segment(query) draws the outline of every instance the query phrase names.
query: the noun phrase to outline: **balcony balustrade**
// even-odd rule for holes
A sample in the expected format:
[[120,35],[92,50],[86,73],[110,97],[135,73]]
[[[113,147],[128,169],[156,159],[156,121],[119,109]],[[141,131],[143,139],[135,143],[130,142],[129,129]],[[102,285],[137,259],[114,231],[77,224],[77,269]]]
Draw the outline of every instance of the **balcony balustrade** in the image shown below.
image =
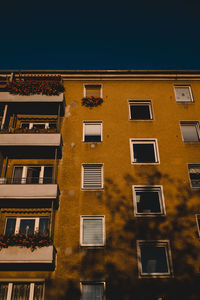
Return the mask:
[[60,102],[60,103],[64,101],[64,93],[62,93],[58,95],[50,95],[52,96],[39,94],[31,95],[15,95],[5,91],[2,92],[0,92],[0,102],[21,102],[48,102],[46,103]]

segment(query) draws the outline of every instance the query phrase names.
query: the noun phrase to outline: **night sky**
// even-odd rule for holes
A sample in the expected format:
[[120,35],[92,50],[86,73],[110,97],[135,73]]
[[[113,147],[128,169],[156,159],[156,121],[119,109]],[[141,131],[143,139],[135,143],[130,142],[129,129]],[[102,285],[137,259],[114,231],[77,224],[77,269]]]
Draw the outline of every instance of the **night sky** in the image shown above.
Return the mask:
[[143,70],[170,69],[200,69],[200,1],[196,0],[186,1],[182,0],[166,1],[123,0],[119,1],[105,0],[59,1],[42,0],[38,1],[26,0],[4,0],[5,3],[1,3],[0,18],[1,25],[0,62],[0,70],[19,69],[46,69],[53,70],[78,69],[82,70],[93,69],[139,69]]

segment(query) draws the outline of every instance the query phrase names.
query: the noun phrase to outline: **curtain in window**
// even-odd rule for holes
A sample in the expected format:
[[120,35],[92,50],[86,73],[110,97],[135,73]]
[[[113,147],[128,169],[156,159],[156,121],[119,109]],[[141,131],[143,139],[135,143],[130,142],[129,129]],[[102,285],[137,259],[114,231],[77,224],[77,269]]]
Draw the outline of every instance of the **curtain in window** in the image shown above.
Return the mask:
[[34,295],[33,300],[42,300],[43,298],[43,284],[41,283],[35,283],[34,288]]
[[47,234],[49,231],[49,218],[40,218],[39,225],[39,232],[42,234]]
[[101,219],[84,219],[83,222],[83,244],[103,244],[103,220]]
[[3,300],[7,300],[7,298],[8,284],[6,283],[0,283],[0,299]]
[[15,283],[17,284],[13,284],[12,295],[11,300],[29,300],[30,286],[30,284],[28,283],[19,284]]
[[104,288],[103,282],[102,284],[83,284],[82,287],[82,300],[103,300]]
[[22,179],[22,175],[23,167],[21,167],[15,166],[12,180],[12,183],[20,184]]

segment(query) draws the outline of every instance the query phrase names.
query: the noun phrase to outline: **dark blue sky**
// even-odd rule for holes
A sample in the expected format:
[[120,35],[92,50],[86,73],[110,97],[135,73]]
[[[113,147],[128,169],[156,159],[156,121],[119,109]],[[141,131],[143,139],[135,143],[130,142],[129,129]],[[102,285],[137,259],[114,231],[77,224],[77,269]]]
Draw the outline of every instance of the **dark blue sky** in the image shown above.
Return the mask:
[[1,4],[0,19],[1,20],[0,69],[110,69],[200,69],[200,5],[199,0],[181,1],[177,0],[171,1],[120,0],[120,1],[105,0],[100,1],[96,0],[91,1],[85,0],[64,1],[28,0],[11,0]]

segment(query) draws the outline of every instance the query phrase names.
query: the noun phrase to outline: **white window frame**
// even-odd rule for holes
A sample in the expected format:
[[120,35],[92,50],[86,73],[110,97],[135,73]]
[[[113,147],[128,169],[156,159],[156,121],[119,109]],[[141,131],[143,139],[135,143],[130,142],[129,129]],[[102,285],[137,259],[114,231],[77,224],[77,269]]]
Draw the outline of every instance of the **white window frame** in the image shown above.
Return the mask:
[[[98,191],[103,190],[104,186],[104,164],[102,163],[82,163],[81,168],[81,190],[88,191]],[[84,185],[84,165],[101,165],[101,188],[85,188]]]
[[44,279],[40,279],[36,280],[35,279],[31,281],[29,280],[31,279],[14,279],[13,281],[9,279],[2,279],[1,278],[0,283],[4,284],[8,284],[8,289],[7,296],[6,300],[11,300],[12,294],[13,283],[14,284],[30,284],[30,287],[29,300],[33,300],[34,294],[34,288],[36,283],[40,283],[43,284],[43,291],[42,300],[44,300],[45,290],[45,283]]
[[[173,275],[172,258],[171,249],[169,240],[137,240],[136,242],[137,252],[138,270],[139,274],[139,278],[163,278],[170,277]],[[140,246],[144,246],[143,245],[159,247],[165,247],[166,259],[167,264],[168,268],[168,272],[166,273],[143,273],[142,270],[142,264],[141,255]]]
[[[159,152],[158,148],[158,144],[157,139],[153,138],[131,138],[130,141],[130,148],[131,160],[131,164],[138,165],[155,165],[160,164]],[[155,162],[136,162],[134,161],[134,157],[133,144],[153,144],[154,148]]]
[[[174,85],[174,93],[176,101],[176,102],[181,103],[189,103],[194,102],[192,91],[191,86],[189,85]],[[189,92],[191,100],[177,100],[176,97],[176,88],[188,88],[189,90]]]
[[[80,287],[81,297],[82,295],[82,285],[92,285],[103,284],[104,290],[104,295],[103,300],[106,300],[105,294],[106,286],[106,282],[104,281],[96,281],[92,280],[90,281],[86,280],[82,280],[80,283]],[[82,300],[82,297],[81,298]]]
[[37,184],[43,184],[44,180],[44,168],[47,167],[52,167],[53,169],[53,165],[14,165],[13,169],[12,180],[14,177],[14,173],[15,167],[21,167],[23,168],[21,182],[22,184],[26,184],[27,176],[27,172],[29,167],[39,167],[41,168],[39,176],[39,183]]
[[[43,218],[48,218],[48,216],[38,217],[19,217],[11,216],[6,218],[6,222],[5,226],[4,233],[6,232],[7,220],[11,218],[15,218],[16,220],[15,229],[15,233],[13,234],[19,234],[21,220],[27,219],[31,220],[35,220],[35,222],[34,231],[37,232],[39,231],[39,227],[40,219]],[[50,223],[50,220],[49,221]]]
[[45,128],[43,129],[48,129],[49,127],[49,123],[52,123],[50,122],[28,122],[24,121],[20,123],[20,127],[22,128],[22,124],[29,124],[29,129],[33,129],[33,126],[36,125],[45,125]]
[[[150,100],[128,100],[129,114],[129,120],[132,121],[152,121],[154,119],[153,116],[153,112],[152,101]],[[145,106],[145,105],[149,106],[150,118],[151,119],[131,119],[131,106],[133,106],[134,105],[138,105]]]
[[[98,216],[93,216],[81,215],[80,218],[80,245],[84,247],[104,247],[105,245],[106,236],[105,235],[105,216],[101,216],[97,215]],[[84,244],[83,241],[83,223],[84,219],[100,219],[102,220],[102,224],[103,228],[102,227],[103,235],[103,243],[101,244]]]
[[200,163],[188,163],[187,166],[188,174],[190,185],[191,188],[194,189],[200,189],[200,185],[197,187],[192,186],[192,181],[190,177],[190,175],[189,168],[190,170],[189,166],[193,165],[194,167],[195,165],[200,167]]
[[103,122],[101,121],[83,121],[83,142],[88,143],[98,143],[96,142],[86,142],[85,139],[85,127],[88,125],[86,124],[96,125],[100,125],[101,127],[101,140],[100,142],[104,141],[103,140]]
[[[180,121],[180,129],[182,137],[182,141],[185,143],[195,143],[200,141],[200,133],[199,122],[197,121]],[[196,141],[185,141],[184,138],[182,130],[182,126],[184,126],[184,125],[188,126],[193,125],[195,127],[197,135],[198,140]]]
[[198,231],[198,235],[200,238],[200,225],[199,227],[200,224],[198,222],[198,218],[200,221],[200,214],[196,214],[195,216],[196,216],[197,227]]
[[92,86],[92,85],[96,86],[100,86],[100,98],[103,98],[103,84],[95,83],[97,84],[93,83],[87,83],[83,85],[83,97],[87,97],[87,93],[86,88],[88,86]]
[[[134,215],[138,217],[152,217],[161,216],[166,214],[165,207],[165,202],[164,197],[163,186],[161,185],[133,185],[132,187],[133,199]],[[153,192],[158,192],[159,198],[160,208],[160,212],[156,213],[157,212],[151,212],[141,213],[137,212],[137,204],[136,193],[137,191],[146,192],[152,191]]]

